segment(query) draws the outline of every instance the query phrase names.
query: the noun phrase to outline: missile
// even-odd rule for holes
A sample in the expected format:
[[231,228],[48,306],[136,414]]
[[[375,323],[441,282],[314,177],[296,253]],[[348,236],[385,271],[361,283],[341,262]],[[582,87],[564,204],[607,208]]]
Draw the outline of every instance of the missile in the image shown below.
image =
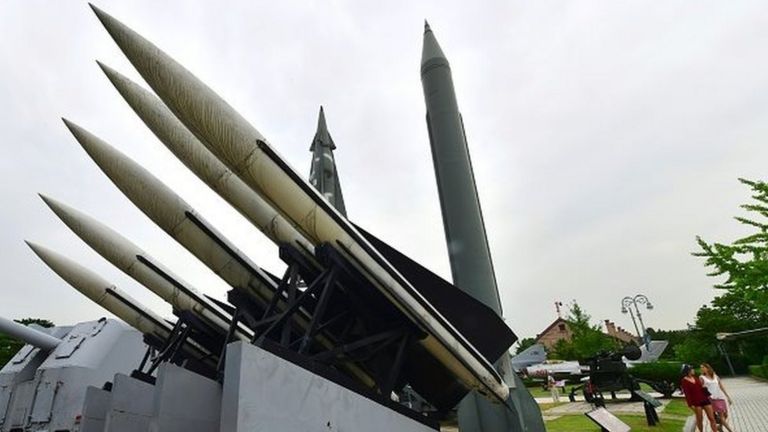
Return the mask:
[[180,197],[164,184],[141,166],[88,131],[65,119],[64,122],[76,139],[99,167],[128,198],[157,225],[177,241],[225,281],[234,287],[242,290],[266,304],[270,301],[276,289],[275,283],[257,266]]
[[482,356],[373,246],[310,185],[275,152],[263,136],[238,113],[209,88],[158,48],[112,17],[91,5],[97,16],[120,48],[154,91],[176,116],[213,154],[297,228],[313,244],[329,243],[345,255],[371,283],[415,324],[425,331],[426,336],[418,342],[469,389],[475,389],[495,399],[505,401],[509,394],[509,387],[487,359]]
[[[115,266],[173,306],[177,310],[191,312],[222,332],[226,332],[231,321],[231,317],[193,288],[123,236],[87,215],[48,197],[41,195],[42,199],[61,220],[90,247]],[[236,338],[249,341],[252,335],[244,333],[248,330],[240,328],[235,333]]]
[[[439,196],[453,282],[457,287],[492,309],[498,316],[502,316],[501,304],[472,166],[462,117],[458,106],[453,84],[450,65],[427,22],[425,23],[420,71],[427,115],[426,120]],[[520,429],[522,418],[515,418],[500,406],[494,406],[472,393],[464,398],[458,406],[459,427],[462,431],[505,430]],[[491,359],[505,376],[513,376],[508,354],[504,352],[500,359]],[[530,394],[516,389],[512,394],[512,399],[523,397],[530,399]],[[540,417],[536,412],[530,422],[539,424],[543,431]]]
[[[172,332],[172,327],[168,322],[133,298],[93,272],[83,267],[66,257],[42,246],[26,241],[27,244],[40,259],[52,270],[69,284],[95,303],[99,305],[143,334],[155,336],[161,340],[166,340]],[[210,357],[210,352],[188,337],[183,347],[185,351],[199,358]]]
[[138,116],[167,148],[199,178],[274,242],[278,244],[284,243],[291,244],[307,252],[307,256],[313,256],[314,246],[305,239],[296,229],[213,155],[174,115],[155,95],[101,62],[97,62],[110,81]]
[[[26,240],[27,244],[38,257],[55,273],[74,288],[94,302],[145,335],[152,335],[164,341],[170,334],[173,328],[164,319],[98,275],[59,253]],[[188,349],[193,351],[198,356],[209,355],[208,351],[195,342],[188,339]]]
[[471,164],[462,117],[459,112],[449,63],[429,26],[425,23],[421,69],[421,76],[427,112],[427,123],[437,182],[454,284],[498,313],[502,314],[499,296],[474,176]]
[[62,341],[62,340],[43,332],[0,316],[0,332],[4,333],[21,340],[28,344],[38,348],[43,351],[50,351],[56,348]]
[[[231,286],[244,291],[257,299],[265,307],[272,299],[277,289],[277,284],[179,196],[144,168],[102,140],[76,124],[64,119],[65,124],[77,140],[94,161],[122,192],[147,216]],[[300,328],[306,329],[309,325],[309,318],[301,313],[292,317]],[[333,346],[322,333],[315,336],[318,341],[329,349]],[[366,382],[372,382],[359,368],[354,367],[352,372]],[[286,308],[286,301],[277,301],[275,306],[278,311]]]

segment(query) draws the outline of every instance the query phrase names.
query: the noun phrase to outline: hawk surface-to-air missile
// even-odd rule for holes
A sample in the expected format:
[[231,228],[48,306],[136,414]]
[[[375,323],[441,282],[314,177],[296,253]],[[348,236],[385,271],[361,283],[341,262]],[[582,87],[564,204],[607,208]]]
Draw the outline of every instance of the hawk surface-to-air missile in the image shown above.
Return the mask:
[[[204,320],[215,329],[225,333],[231,322],[231,316],[152,257],[120,234],[89,216],[52,198],[41,195],[42,199],[48,206],[72,231],[101,256],[164,300],[172,305],[174,309],[192,313]],[[242,340],[248,340],[251,335],[237,327],[233,335]]]
[[[132,159],[76,124],[63,120],[71,133],[106,176],[153,222],[232,287],[225,302],[207,297],[117,232],[77,210],[43,195],[43,200],[66,225],[101,256],[171,305],[177,321],[165,320],[89,270],[46,248],[30,243],[32,250],[70,285],[133,327],[132,337],[143,343],[110,370],[113,375],[85,381],[66,416],[77,410],[75,426],[52,427],[54,421],[0,421],[0,432],[22,425],[19,430],[118,431],[385,430],[420,431],[439,430],[438,423],[466,396],[476,410],[458,409],[463,430],[543,431],[536,422],[526,424],[525,390],[515,384],[506,352],[517,338],[503,321],[460,115],[457,108],[447,61],[427,27],[422,72],[431,142],[455,287],[348,219],[333,153],[335,146],[321,108],[311,149],[313,161],[306,181],[253,126],[207,86],[161,50],[110,15],[92,6],[99,20],[152,90],[147,90],[102,63],[98,64],[122,97],[161,142],[198,177],[278,246],[287,268],[280,278],[261,268],[175,192]],[[68,330],[61,328],[37,341],[55,353],[67,342],[51,345]],[[36,397],[22,399],[1,413],[38,408]],[[416,396],[421,403],[407,405]],[[7,394],[27,394],[14,389]]]
[[[37,244],[27,241],[28,246],[50,269],[64,280],[71,286],[94,302],[146,336],[150,336],[161,341],[165,340],[171,335],[173,325],[136,300],[126,293],[96,274],[61,254]],[[190,354],[200,358],[209,356],[210,352],[192,340],[187,340],[184,349],[190,351]],[[40,346],[32,342],[28,342],[33,345]]]
[[315,248],[288,222],[232,172],[229,168],[216,158],[175,116],[162,102],[158,97],[109,67],[99,62],[101,68],[114,86],[139,117],[166,147],[199,178],[237,210],[249,221],[275,243],[289,243],[308,251],[311,256]]

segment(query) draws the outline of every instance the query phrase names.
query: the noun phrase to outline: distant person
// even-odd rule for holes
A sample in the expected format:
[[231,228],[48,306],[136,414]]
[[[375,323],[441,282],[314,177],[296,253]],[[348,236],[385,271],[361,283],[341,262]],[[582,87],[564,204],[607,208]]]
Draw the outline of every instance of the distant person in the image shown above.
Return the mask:
[[706,414],[710,424],[712,432],[717,432],[717,429],[713,411],[709,397],[702,383],[696,375],[695,370],[690,366],[685,364],[681,371],[683,376],[680,383],[680,386],[685,396],[687,404],[695,414],[696,426],[698,431],[704,432],[703,423],[703,414]]
[[701,374],[700,378],[704,386],[709,392],[713,411],[720,416],[720,422],[729,432],[734,432],[728,422],[728,405],[733,405],[732,399],[728,394],[719,377],[715,372],[711,365],[704,362],[701,366]]
[[552,374],[548,374],[547,379],[547,383],[550,390],[553,402],[554,403],[558,403],[559,401],[559,390],[556,384],[557,384]]

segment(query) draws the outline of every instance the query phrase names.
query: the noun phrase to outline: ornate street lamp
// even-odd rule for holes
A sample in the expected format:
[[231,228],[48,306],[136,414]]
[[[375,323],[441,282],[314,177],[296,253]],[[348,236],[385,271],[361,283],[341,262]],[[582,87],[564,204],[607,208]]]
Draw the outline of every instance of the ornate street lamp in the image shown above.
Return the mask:
[[[621,311],[624,314],[629,313],[632,319],[636,331],[638,335],[644,342],[648,350],[649,348],[649,339],[646,328],[643,322],[641,313],[638,305],[645,305],[646,310],[652,310],[654,307],[646,295],[639,294],[633,297],[624,297],[621,302],[622,306]],[[639,330],[635,317],[635,312],[641,328]],[[635,311],[633,312],[632,307],[634,306]]]

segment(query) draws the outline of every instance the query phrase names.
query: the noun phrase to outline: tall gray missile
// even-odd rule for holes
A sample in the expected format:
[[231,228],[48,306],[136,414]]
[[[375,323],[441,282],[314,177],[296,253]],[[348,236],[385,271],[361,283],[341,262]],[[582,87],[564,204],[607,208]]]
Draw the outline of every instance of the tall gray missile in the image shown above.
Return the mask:
[[278,244],[284,243],[294,245],[300,250],[307,251],[307,256],[311,258],[315,247],[309,242],[287,221],[210,152],[173,114],[158,97],[111,68],[99,62],[99,66],[124,99],[138,116],[167,148],[200,179],[244,216],[248,220],[274,242]]
[[[108,261],[180,311],[189,311],[207,322],[214,327],[226,332],[231,321],[231,316],[207,299],[196,290],[127,239],[115,231],[85,214],[41,194],[42,199],[65,224],[88,245]],[[249,331],[241,328],[234,333],[239,340],[249,340],[252,336]]]
[[454,284],[501,315],[502,310],[484,224],[462,118],[458,108],[449,63],[429,26],[425,22],[425,29],[421,65],[421,76],[427,111],[427,123],[442,212],[445,233]]
[[346,216],[346,211],[338,173],[333,152],[337,148],[328,130],[323,107],[321,105],[318,120],[317,130],[309,150],[313,153],[309,181],[332,206],[342,215]]
[[[94,302],[145,335],[153,335],[164,340],[170,335],[172,328],[164,319],[98,275],[59,253],[31,242],[25,242],[39,258],[55,273],[74,288]],[[208,351],[203,348],[194,341],[188,340],[185,348],[198,355],[209,355]]]
[[[476,185],[462,117],[459,111],[449,63],[428,24],[425,21],[421,67],[421,77],[427,112],[426,119],[443,220],[446,241],[454,284],[502,316],[501,304]],[[534,401],[524,388],[515,389],[513,385],[507,407],[515,410],[512,412],[479,398],[476,393],[469,393],[458,406],[459,430],[466,432],[512,431],[522,430],[543,432],[544,426]],[[509,364],[509,356],[505,353],[495,364],[508,382],[515,383],[516,378]]]
[[490,362],[395,269],[346,218],[337,211],[272,148],[261,134],[219,96],[161,50],[126,26],[102,11],[92,6],[99,19],[123,52],[158,96],[176,116],[214,155],[298,229],[305,238],[314,244],[328,243],[347,257],[380,292],[386,298],[426,334],[418,343],[438,361],[467,389],[476,389],[494,400],[507,400],[510,388]]

